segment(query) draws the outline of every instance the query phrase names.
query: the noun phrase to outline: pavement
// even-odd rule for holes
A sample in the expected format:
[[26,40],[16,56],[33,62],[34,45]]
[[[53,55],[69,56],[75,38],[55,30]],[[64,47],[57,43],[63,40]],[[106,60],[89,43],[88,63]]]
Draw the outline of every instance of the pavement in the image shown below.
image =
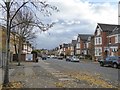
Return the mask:
[[38,63],[32,62],[23,62],[22,61],[21,66],[17,66],[17,63],[11,63],[9,69],[10,67],[9,72],[9,76],[10,82],[20,82],[24,85],[23,88],[64,88],[62,87],[67,88],[65,87],[70,88],[81,88],[79,87],[85,88],[87,84],[88,87],[88,84],[80,81],[77,81],[73,78],[66,74],[65,74],[62,72],[56,69],[51,67],[49,64],[50,63],[47,63],[41,60],[40,59]]
[[3,80],[3,70],[4,69],[0,68],[0,86],[2,84]]
[[[21,82],[23,84],[23,88],[53,88],[70,87],[81,87],[85,88],[86,87],[84,83],[78,83],[78,80],[76,83],[75,79],[74,79],[67,75],[63,73],[56,69],[49,66],[49,63],[47,63],[41,60],[40,59],[38,63],[34,62],[21,62],[21,66],[17,66],[17,62],[13,62],[9,64],[9,81],[12,82]],[[0,69],[0,84],[2,84],[3,80],[3,71],[4,70]]]
[[52,88],[50,87],[54,88],[56,87],[54,83],[58,80],[56,79],[43,68],[37,63],[33,62],[23,62],[22,61],[21,66],[17,66],[17,63],[10,66],[10,71],[9,69],[10,73],[10,82],[19,81],[17,82],[22,82],[24,86],[24,88]]

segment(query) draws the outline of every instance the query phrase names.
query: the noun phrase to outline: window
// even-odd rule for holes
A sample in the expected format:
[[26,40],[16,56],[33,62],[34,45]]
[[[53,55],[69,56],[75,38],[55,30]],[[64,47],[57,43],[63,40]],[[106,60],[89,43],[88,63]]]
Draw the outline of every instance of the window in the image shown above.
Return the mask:
[[89,43],[86,43],[86,47],[89,48]]
[[84,48],[86,48],[86,43],[84,43]]
[[78,38],[78,42],[80,42],[80,38]]
[[80,54],[80,50],[76,50],[78,51],[75,53]]
[[95,40],[95,45],[103,44],[102,43],[102,38],[100,37],[96,37]]
[[77,48],[80,48],[80,43],[77,43]]
[[98,38],[99,42],[99,45],[101,43],[100,38]]
[[95,56],[100,56],[102,52],[102,48],[100,47],[96,47],[95,50]]
[[118,43],[120,43],[120,35],[118,35]]
[[96,45],[97,43],[97,37],[96,39]]
[[111,38],[109,38],[109,43],[111,43]]
[[115,36],[115,43],[118,43],[118,36]]

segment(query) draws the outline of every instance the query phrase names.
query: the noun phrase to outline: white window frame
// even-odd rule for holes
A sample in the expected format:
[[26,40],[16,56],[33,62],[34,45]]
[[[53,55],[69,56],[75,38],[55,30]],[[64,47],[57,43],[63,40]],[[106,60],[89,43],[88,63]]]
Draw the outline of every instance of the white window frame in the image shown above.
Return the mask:
[[76,53],[79,54],[80,54],[80,50],[76,50]]
[[102,37],[95,37],[95,45],[101,45],[102,43]]
[[77,43],[77,47],[75,48],[80,48],[80,43]]
[[116,35],[115,38],[115,43],[118,43],[118,35]]
[[118,34],[118,43],[120,43],[120,34]]
[[101,56],[102,51],[102,47],[95,47],[95,56]]

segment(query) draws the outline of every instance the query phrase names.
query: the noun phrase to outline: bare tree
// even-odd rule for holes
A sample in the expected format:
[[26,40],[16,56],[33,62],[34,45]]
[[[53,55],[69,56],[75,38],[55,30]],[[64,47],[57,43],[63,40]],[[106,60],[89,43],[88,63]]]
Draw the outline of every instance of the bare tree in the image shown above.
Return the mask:
[[[9,82],[9,63],[10,47],[10,36],[11,28],[15,27],[20,24],[23,24],[24,22],[17,23],[16,25],[12,25],[13,23],[13,19],[14,21],[15,17],[17,14],[21,9],[21,8],[26,7],[30,10],[33,11],[35,14],[34,10],[32,10],[31,5],[35,8],[33,9],[36,9],[41,12],[43,12],[41,13],[45,12],[44,15],[49,16],[53,14],[50,12],[50,9],[58,11],[57,7],[49,5],[47,2],[42,1],[34,2],[29,1],[31,0],[26,1],[22,0],[25,2],[18,2],[14,0],[3,0],[3,3],[0,3],[1,9],[2,7],[4,11],[3,12],[5,13],[6,17],[5,19],[1,19],[3,20],[7,23],[5,25],[7,29],[6,34],[7,38],[6,36],[7,40],[6,38],[6,54],[7,52],[6,57],[6,62],[4,75],[4,79],[3,86],[5,87]],[[40,28],[40,30],[45,31],[49,29],[49,28],[53,26],[54,23],[45,25],[42,23],[41,23],[40,19],[37,19],[37,23],[34,23],[34,26],[36,26]],[[34,13],[34,17],[39,18],[35,15]]]
[[33,14],[29,11],[25,9],[23,10],[24,11],[20,10],[15,17],[14,21],[13,19],[13,24],[17,24],[21,22],[25,22],[21,24],[20,24],[13,28],[14,34],[15,32],[18,37],[19,37],[19,41],[18,54],[18,65],[20,65],[21,55],[22,51],[21,53],[22,49],[22,45],[24,41],[28,41],[28,40],[36,38],[35,37],[35,33],[37,32],[33,29],[34,27],[35,21],[33,17]]

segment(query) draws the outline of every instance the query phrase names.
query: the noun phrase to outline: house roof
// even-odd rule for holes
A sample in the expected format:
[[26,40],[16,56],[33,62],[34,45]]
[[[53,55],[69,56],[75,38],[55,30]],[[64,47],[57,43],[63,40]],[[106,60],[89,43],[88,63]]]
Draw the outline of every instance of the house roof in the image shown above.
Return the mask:
[[67,48],[69,45],[70,44],[63,44],[63,48]]
[[120,34],[120,25],[117,25],[115,29],[114,29],[110,35],[119,34]]
[[110,24],[106,24],[98,23],[98,24],[104,32],[111,31],[115,30],[113,29],[118,25]]
[[94,36],[91,34],[78,34],[78,37],[85,41],[87,41],[89,37]]
[[77,40],[72,40],[72,43],[70,44],[75,45],[77,42]]

